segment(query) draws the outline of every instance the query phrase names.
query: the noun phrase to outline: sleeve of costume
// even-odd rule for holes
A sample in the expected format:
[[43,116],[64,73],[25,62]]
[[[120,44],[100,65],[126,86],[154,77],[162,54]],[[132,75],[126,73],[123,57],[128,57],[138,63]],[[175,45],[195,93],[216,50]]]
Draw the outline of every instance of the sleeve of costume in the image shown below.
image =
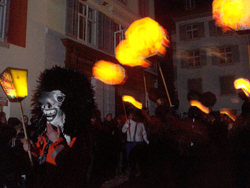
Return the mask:
[[140,124],[142,125],[142,131],[143,139],[148,145],[149,143],[149,142],[147,138],[147,135],[144,124]]
[[128,121],[124,124],[124,125],[122,129],[122,132],[125,133],[127,132],[129,126]]
[[37,158],[42,155],[43,155],[43,150],[45,143],[46,145],[45,140],[46,140],[45,137],[41,136],[42,137],[39,137],[38,141],[36,143],[36,147],[31,150],[33,151],[31,151],[34,157]]

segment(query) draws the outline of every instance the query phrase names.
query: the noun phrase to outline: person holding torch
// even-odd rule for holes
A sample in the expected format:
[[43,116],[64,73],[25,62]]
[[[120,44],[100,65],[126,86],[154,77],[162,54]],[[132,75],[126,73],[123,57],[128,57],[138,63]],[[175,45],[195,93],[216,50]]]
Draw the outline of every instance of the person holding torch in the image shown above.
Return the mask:
[[149,143],[149,142],[147,138],[147,134],[143,123],[140,123],[133,120],[134,116],[134,114],[132,111],[128,113],[128,118],[122,129],[122,132],[127,134],[127,138],[126,149],[128,163],[129,171],[129,179],[132,180],[135,178],[135,174],[137,159],[137,155],[136,146],[140,145],[141,143],[146,142],[148,145]]

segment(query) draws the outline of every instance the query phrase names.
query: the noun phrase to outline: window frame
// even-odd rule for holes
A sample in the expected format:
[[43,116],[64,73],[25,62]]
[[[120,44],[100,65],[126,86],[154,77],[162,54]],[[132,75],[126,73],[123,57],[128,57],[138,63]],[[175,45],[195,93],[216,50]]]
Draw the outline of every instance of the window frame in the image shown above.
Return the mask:
[[[207,50],[202,48],[200,49],[193,49],[187,50],[180,52],[180,64],[181,68],[190,69],[198,69],[203,67],[207,65]],[[196,65],[194,64],[190,64],[190,59],[191,59],[195,60],[192,62],[196,61]],[[197,62],[196,60],[198,59],[194,59],[198,57],[199,58]],[[197,56],[195,53],[197,53],[198,52]],[[192,54],[192,56],[189,55]]]
[[[4,22],[2,26],[2,30],[3,34],[1,37],[0,42],[0,46],[2,47],[9,48],[10,44],[16,45],[20,47],[26,47],[27,23],[27,22],[28,0],[4,0],[4,4],[5,6],[4,10],[4,14],[2,14]],[[3,0],[1,3],[2,3],[3,6]]]
[[124,28],[123,28],[121,24],[119,24],[115,23],[116,26],[118,26],[118,28],[114,33],[114,54],[116,54],[116,48],[119,44],[120,42],[124,40],[125,36]]
[[[188,68],[194,68],[201,67],[201,59],[200,50],[191,50],[193,51],[188,51],[188,58],[187,56],[188,62]],[[198,51],[198,55],[194,53],[197,53]],[[198,59],[200,60],[196,61],[198,57]],[[193,53],[192,54],[192,55],[189,54]],[[192,62],[189,61],[192,60]],[[191,62],[192,64],[192,65],[190,64]]]
[[7,16],[8,4],[7,0],[2,0],[5,2],[0,1],[0,7],[3,7],[3,12],[4,13],[0,14],[0,35],[1,33],[0,37],[0,41],[3,42],[6,40],[6,28]]
[[[221,65],[232,64],[232,55],[233,57],[232,51],[232,47],[230,46],[223,46],[218,48],[220,56],[219,54],[219,59],[220,57],[219,63]],[[230,48],[230,52],[227,52],[227,48]],[[229,58],[230,60],[230,61],[228,60]]]
[[[186,25],[186,36],[187,40],[192,40],[199,39],[199,28],[198,24],[190,24]],[[195,38],[194,33],[195,32],[197,32],[197,36]],[[188,33],[191,33],[191,38],[190,35]],[[195,29],[194,26],[197,26]],[[191,27],[189,30],[188,27]]]
[[[9,48],[9,45],[7,39],[8,22],[9,16],[8,18],[9,12],[9,2],[10,4],[9,0],[3,0],[6,2],[0,2],[0,5],[3,5],[4,6],[3,11],[2,18],[3,22],[2,20],[2,26],[0,26],[1,32],[0,30],[0,34],[2,32],[1,36],[0,37],[0,47],[4,47]],[[1,22],[1,17],[0,20]]]
[[[77,18],[78,16],[77,26],[78,24],[77,31],[77,39],[82,41],[89,45],[91,45],[96,46],[97,44],[97,40],[96,42],[97,36],[97,10],[94,9],[90,6],[86,4],[82,1],[80,0],[78,5]],[[81,18],[82,18],[84,26],[83,29],[84,29],[83,34],[83,38],[80,37],[81,28]],[[80,6],[85,6],[85,16],[84,13],[84,9],[82,14],[81,12],[80,14]],[[92,9],[93,11],[93,17],[95,18],[90,18],[89,15],[89,10]],[[91,32],[89,32],[89,23],[90,21],[93,25],[93,29],[92,27]]]

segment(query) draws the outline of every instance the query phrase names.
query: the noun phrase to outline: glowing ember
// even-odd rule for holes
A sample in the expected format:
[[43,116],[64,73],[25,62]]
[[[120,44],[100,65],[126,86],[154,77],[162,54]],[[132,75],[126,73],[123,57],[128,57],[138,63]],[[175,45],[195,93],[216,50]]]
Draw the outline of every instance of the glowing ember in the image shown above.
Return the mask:
[[248,98],[250,94],[250,83],[248,79],[238,78],[240,79],[238,79],[234,81],[234,85],[235,89],[242,89]]
[[107,84],[112,85],[123,84],[125,81],[126,76],[124,68],[117,64],[116,64],[102,60],[97,62],[96,62],[93,68],[92,72],[94,77],[98,79]]
[[214,0],[213,3],[213,18],[216,22],[216,26],[217,25],[223,28],[224,30],[225,31],[230,29],[238,31],[239,30],[243,30],[250,29],[250,1],[248,0]]
[[155,21],[148,17],[133,22],[125,33],[126,39],[119,44],[116,49],[116,57],[121,64],[128,65],[132,67],[135,66],[139,66],[148,67],[150,64],[145,59],[151,56],[156,55],[162,57],[166,54],[166,49],[169,45],[169,41],[167,38],[167,34],[165,30]]
[[202,103],[196,100],[191,100],[189,101],[191,106],[194,106],[198,108],[203,112],[207,114],[211,113],[210,112],[209,108],[204,106]]
[[139,102],[135,100],[132,96],[124,95],[122,98],[122,99],[124,102],[128,102],[134,105],[136,108],[141,109],[142,109],[142,103]]

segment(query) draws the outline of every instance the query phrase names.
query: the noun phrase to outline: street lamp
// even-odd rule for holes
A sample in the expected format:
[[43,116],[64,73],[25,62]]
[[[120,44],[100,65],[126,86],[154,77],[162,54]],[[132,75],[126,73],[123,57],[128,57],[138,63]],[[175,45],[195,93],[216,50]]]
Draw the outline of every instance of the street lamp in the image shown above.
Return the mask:
[[[22,69],[10,67],[7,67],[0,75],[0,84],[3,90],[10,102],[18,102],[20,106],[22,123],[23,128],[24,132],[25,139],[29,140],[28,139],[26,128],[24,122],[23,115],[23,111],[21,102],[28,94],[27,84],[27,80],[28,70],[26,69]],[[31,153],[29,149],[28,151],[29,158],[30,160],[31,166],[33,166],[33,163]]]

